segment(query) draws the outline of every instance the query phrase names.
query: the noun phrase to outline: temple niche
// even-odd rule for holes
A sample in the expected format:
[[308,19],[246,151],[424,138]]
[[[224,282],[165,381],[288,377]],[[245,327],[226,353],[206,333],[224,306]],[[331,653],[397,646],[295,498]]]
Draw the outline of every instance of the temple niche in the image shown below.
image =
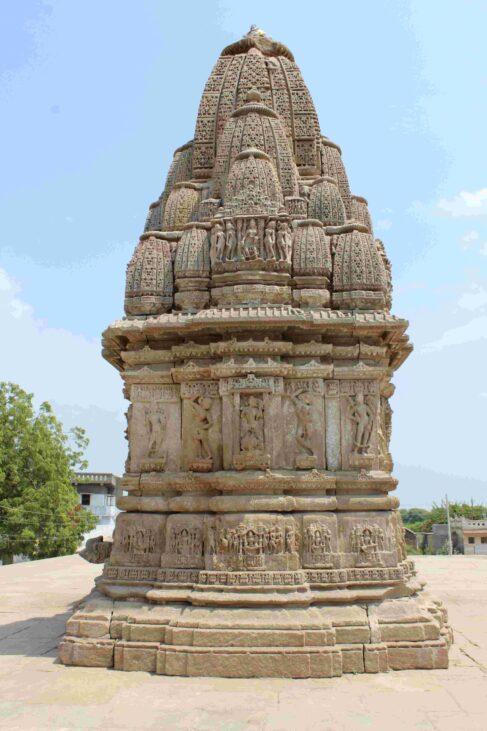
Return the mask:
[[127,413],[128,455],[113,544],[102,544],[95,555],[107,558],[95,590],[68,622],[59,652],[62,663],[178,675],[330,677],[350,673],[447,667],[451,636],[445,609],[425,591],[406,552],[390,452],[392,376],[412,350],[406,334],[407,321],[392,314],[391,266],[383,242],[375,238],[366,198],[352,194],[339,146],[322,134],[313,102],[290,49],[253,27],[248,34],[222,51],[203,91],[193,139],[176,150],[161,196],[150,205],[144,230],[126,270],[125,318],[111,324],[103,335],[103,356],[120,372],[129,406]]

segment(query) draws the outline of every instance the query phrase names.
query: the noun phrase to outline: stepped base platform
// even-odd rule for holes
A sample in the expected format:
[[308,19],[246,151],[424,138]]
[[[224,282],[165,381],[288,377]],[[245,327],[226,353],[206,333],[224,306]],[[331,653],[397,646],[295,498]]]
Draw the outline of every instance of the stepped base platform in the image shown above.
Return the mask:
[[65,636],[60,646],[59,659],[66,665],[102,667],[128,671],[143,671],[172,676],[209,676],[233,678],[268,677],[315,678],[336,677],[346,673],[376,673],[390,670],[447,668],[452,636],[442,604],[422,592],[414,596],[389,599],[379,602],[342,606],[331,604],[304,608],[300,607],[249,608],[239,607],[201,607],[178,603],[159,605],[130,601],[116,601],[94,592],[67,623]]

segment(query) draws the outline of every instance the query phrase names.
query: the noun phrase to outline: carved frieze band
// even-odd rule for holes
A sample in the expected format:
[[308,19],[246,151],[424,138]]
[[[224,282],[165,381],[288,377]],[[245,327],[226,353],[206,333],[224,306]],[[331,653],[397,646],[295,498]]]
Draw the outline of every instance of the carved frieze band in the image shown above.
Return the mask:
[[221,470],[264,470],[272,468],[307,470],[319,468],[333,471],[343,469],[379,469],[379,464],[387,465],[387,439],[390,432],[385,399],[379,396],[379,381],[365,379],[331,380],[316,377],[288,378],[251,374],[241,377],[228,377],[215,380],[191,380],[176,384],[134,384],[131,388],[132,409],[128,413],[128,432],[130,451],[129,472],[155,472],[184,470],[198,472],[209,472]]
[[118,581],[159,582],[165,584],[192,584],[238,586],[290,586],[308,583],[312,586],[317,585],[328,585],[361,582],[381,582],[400,581],[405,578],[404,567],[338,569],[323,570],[307,569],[299,571],[279,571],[265,572],[257,571],[235,572],[211,571],[184,569],[161,569],[151,568],[106,566],[103,573],[104,579]]

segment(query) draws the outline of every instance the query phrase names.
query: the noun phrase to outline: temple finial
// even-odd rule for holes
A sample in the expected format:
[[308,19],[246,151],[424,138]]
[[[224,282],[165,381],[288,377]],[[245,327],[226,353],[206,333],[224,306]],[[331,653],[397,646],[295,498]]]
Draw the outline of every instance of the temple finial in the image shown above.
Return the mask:
[[266,33],[256,25],[252,24],[250,27],[249,31],[244,35],[244,37],[255,36],[266,36]]

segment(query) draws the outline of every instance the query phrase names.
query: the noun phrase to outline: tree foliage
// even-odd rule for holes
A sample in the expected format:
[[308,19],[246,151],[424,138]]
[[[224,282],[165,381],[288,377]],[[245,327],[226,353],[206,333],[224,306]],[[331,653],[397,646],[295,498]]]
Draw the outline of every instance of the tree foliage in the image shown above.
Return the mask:
[[429,512],[428,510],[421,508],[412,508],[408,509],[401,509],[400,511],[404,525],[409,527],[408,524],[412,524],[421,522],[427,519]]
[[83,457],[88,441],[83,429],[76,427],[66,434],[48,402],[42,403],[36,413],[32,402],[33,396],[22,390],[18,385],[1,382],[0,387],[0,558],[6,563],[11,561],[13,555],[22,554],[34,559],[65,555],[75,552],[82,540],[84,533],[96,526],[96,518],[80,506],[76,490],[72,484],[75,468],[83,469],[87,466]]
[[[463,517],[472,520],[479,520],[486,516],[487,512],[487,507],[484,505],[474,505],[466,503],[452,502],[449,505],[450,518]],[[433,524],[438,523],[443,524],[447,523],[447,519],[446,508],[433,503],[432,509],[428,512],[428,516],[421,524],[419,530],[423,532],[428,532],[432,530]]]
[[[416,532],[431,532],[433,524],[447,524],[447,518],[446,509],[444,505],[438,505],[434,503],[430,511],[420,508],[402,509],[400,512],[405,526]],[[450,518],[464,517],[471,520],[478,520],[484,518],[487,514],[487,506],[456,502],[449,503]]]

